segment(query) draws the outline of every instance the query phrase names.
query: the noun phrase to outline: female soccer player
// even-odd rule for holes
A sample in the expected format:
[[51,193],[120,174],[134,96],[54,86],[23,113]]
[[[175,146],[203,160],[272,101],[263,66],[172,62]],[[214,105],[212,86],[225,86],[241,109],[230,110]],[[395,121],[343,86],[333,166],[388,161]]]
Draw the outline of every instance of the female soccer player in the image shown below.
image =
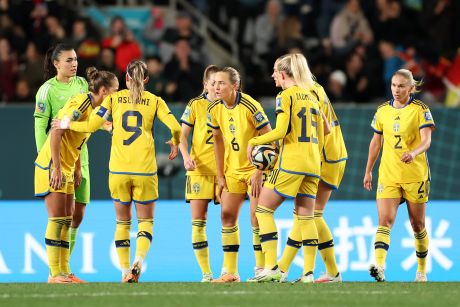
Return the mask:
[[276,166],[262,189],[256,214],[260,229],[260,235],[265,258],[265,270],[250,282],[257,282],[280,281],[281,273],[277,263],[277,248],[278,234],[273,214],[286,198],[296,198],[295,207],[304,250],[304,272],[299,281],[304,282],[313,282],[313,272],[318,240],[318,234],[314,219],[315,200],[320,177],[321,159],[321,151],[323,147],[325,130],[323,116],[318,102],[315,97],[311,95],[310,90],[314,85],[311,74],[304,56],[300,54],[288,54],[276,59],[273,76],[275,83],[284,90],[276,97],[276,111],[277,115],[276,128],[272,131],[262,136],[252,138],[247,149],[248,160],[254,146],[268,143],[280,140],[280,155]]
[[[216,203],[217,187],[216,169],[213,143],[212,130],[206,125],[208,104],[216,100],[215,90],[214,86],[215,82],[214,77],[219,68],[214,65],[210,65],[205,69],[203,79],[203,93],[199,96],[190,100],[181,118],[182,127],[181,140],[179,147],[184,161],[184,166],[187,171],[185,197],[186,201],[190,203],[192,219],[192,243],[196,258],[202,272],[202,282],[210,282],[213,278],[209,261],[209,253],[206,232],[206,226],[208,203],[213,199]],[[193,128],[192,145],[191,153],[189,155],[188,146],[188,137]]]
[[[74,176],[76,165],[84,144],[89,137],[89,133],[85,133],[52,129],[41,149],[35,162],[35,195],[44,197],[49,216],[45,237],[50,273],[48,283],[78,283],[83,282],[71,273],[69,266],[69,235],[68,231],[72,220],[72,207],[74,200],[74,185],[78,187],[80,178]],[[118,80],[114,74],[106,71],[98,71],[94,68],[89,68],[86,73],[90,82],[89,87],[90,92],[73,96],[57,114],[58,118],[68,117],[75,121],[83,121],[87,119],[94,108],[100,105],[105,97],[118,89]]]
[[[46,53],[44,66],[46,82],[39,89],[36,96],[36,106],[34,114],[35,122],[35,136],[37,151],[39,153],[46,140],[50,127],[51,119],[55,118],[59,111],[70,98],[75,95],[88,92],[88,82],[82,77],[76,76],[78,63],[76,53],[71,46],[63,44],[58,44],[50,49]],[[90,181],[87,144],[84,144],[81,150],[80,156],[75,169],[75,200],[70,212],[72,219],[70,230],[70,254],[72,253],[77,233],[78,228],[83,218],[86,206],[90,200]],[[75,275],[70,274],[70,279],[75,279]]]
[[421,82],[415,81],[411,72],[405,69],[400,69],[393,76],[391,82],[391,88],[393,99],[379,106],[371,124],[374,134],[369,146],[369,153],[363,182],[364,188],[370,191],[372,187],[372,169],[383,145],[383,150],[380,163],[376,198],[379,221],[375,239],[375,264],[370,265],[369,274],[380,282],[385,280],[384,270],[386,257],[390,242],[390,231],[396,217],[398,208],[402,201],[406,201],[411,224],[414,232],[416,253],[418,264],[415,281],[420,282],[426,282],[426,258],[428,251],[428,237],[425,227],[425,210],[429,194],[430,174],[426,152],[430,146],[432,132],[435,126],[430,110],[425,104],[414,98],[413,94],[417,92]]
[[[329,100],[322,86],[314,82],[309,92],[320,102],[320,109],[325,113],[325,120],[330,126],[330,133],[325,136],[324,145],[322,153],[320,179],[316,195],[314,215],[314,219],[318,234],[318,248],[326,267],[326,273],[315,281],[319,283],[340,282],[342,279],[337,266],[334,251],[334,246],[332,234],[326,222],[323,217],[323,213],[326,205],[330,198],[332,191],[338,189],[344,173],[347,157],[347,153],[339,122],[332,105]],[[292,229],[290,233],[282,256],[278,263],[282,274],[281,282],[286,281],[289,268],[297,253],[302,244],[301,239],[301,234],[296,214],[294,211],[294,220]]]
[[[128,89],[119,91],[107,97],[99,108],[92,112],[89,121],[80,123],[66,120],[59,123],[60,127],[64,129],[69,128],[75,131],[93,132],[101,126],[111,114],[113,121],[113,131],[110,161],[109,187],[114,203],[117,222],[115,234],[115,243],[122,272],[122,282],[137,283],[141,273],[142,264],[150,247],[153,231],[153,218],[155,202],[158,198],[158,182],[154,143],[152,129],[155,118],[158,117],[171,131],[172,139],[166,143],[172,147],[168,159],[173,160],[177,155],[180,139],[181,127],[170,111],[164,100],[144,90],[144,84],[148,82],[148,73],[146,64],[141,61],[131,61],[127,67],[126,82]],[[131,218],[131,203],[135,202],[138,225],[138,230],[136,244],[136,258],[130,267],[130,240]]]
[[240,91],[240,75],[233,67],[226,67],[215,74],[215,87],[218,100],[208,105],[208,125],[212,128],[214,139],[214,146],[216,159],[218,183],[218,192],[221,202],[222,240],[224,256],[222,275],[212,282],[239,282],[238,268],[239,230],[237,221],[240,209],[247,193],[250,193],[251,223],[253,227],[253,243],[256,256],[256,269],[263,266],[263,255],[261,251],[257,220],[254,215],[262,183],[262,171],[256,170],[246,156],[245,152],[249,139],[260,134],[264,134],[272,129],[261,105],[250,96]]

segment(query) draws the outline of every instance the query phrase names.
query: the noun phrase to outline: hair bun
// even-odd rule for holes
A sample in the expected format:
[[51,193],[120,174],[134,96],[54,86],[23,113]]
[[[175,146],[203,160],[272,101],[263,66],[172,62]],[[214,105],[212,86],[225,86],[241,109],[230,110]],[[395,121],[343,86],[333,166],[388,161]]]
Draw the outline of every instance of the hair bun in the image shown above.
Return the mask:
[[96,78],[99,72],[98,69],[92,66],[86,69],[86,75],[88,80],[92,80]]

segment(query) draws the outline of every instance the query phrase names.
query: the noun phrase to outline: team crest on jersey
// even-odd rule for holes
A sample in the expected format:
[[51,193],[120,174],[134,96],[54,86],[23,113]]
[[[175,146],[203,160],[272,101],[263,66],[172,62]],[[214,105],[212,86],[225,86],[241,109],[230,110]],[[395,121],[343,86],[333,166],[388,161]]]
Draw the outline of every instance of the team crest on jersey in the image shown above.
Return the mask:
[[42,102],[38,102],[36,105],[36,112],[43,113],[45,112],[46,108],[46,104]]
[[186,108],[184,112],[182,117],[186,120],[188,120],[190,116],[190,109],[188,108]]
[[393,131],[395,132],[399,132],[400,130],[400,126],[399,122],[395,122],[393,125]]
[[212,123],[212,118],[210,113],[207,114],[207,119],[209,123]]
[[384,185],[380,183],[379,182],[377,189],[377,193],[383,193],[384,189]]
[[262,123],[260,122],[264,121],[265,118],[262,112],[260,111],[254,115],[254,119],[255,119],[257,123]]
[[233,134],[237,133],[236,132],[236,128],[234,124],[230,124],[229,127],[230,132]]
[[81,117],[81,113],[79,111],[75,110],[72,113],[72,121],[78,121],[80,118]]
[[201,188],[199,183],[194,183],[192,187],[193,192],[196,194],[198,194],[200,192]]
[[429,111],[425,111],[427,112],[424,112],[424,117],[426,121],[430,121],[432,120],[432,116],[430,112]]
[[275,104],[276,109],[281,108],[281,104],[282,98],[280,97],[279,96],[276,100],[276,106]]

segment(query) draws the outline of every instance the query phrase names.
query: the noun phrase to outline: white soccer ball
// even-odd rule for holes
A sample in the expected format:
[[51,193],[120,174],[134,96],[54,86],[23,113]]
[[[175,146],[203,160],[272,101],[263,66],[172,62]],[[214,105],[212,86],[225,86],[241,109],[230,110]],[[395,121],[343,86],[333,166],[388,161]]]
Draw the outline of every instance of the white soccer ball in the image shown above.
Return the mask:
[[262,170],[272,170],[276,162],[279,150],[276,145],[272,144],[265,144],[263,145],[255,146],[253,149],[251,154],[252,158],[252,163],[257,169]]

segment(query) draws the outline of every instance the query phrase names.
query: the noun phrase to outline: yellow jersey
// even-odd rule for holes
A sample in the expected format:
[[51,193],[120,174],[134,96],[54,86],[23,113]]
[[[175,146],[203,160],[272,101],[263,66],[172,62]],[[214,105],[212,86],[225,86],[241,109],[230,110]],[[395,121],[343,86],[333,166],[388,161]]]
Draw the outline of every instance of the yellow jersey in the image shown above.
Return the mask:
[[270,123],[260,103],[255,100],[250,96],[241,92],[237,92],[236,102],[233,107],[229,108],[223,100],[217,100],[209,104],[208,109],[208,114],[207,125],[214,129],[220,129],[224,135],[225,149],[224,172],[230,174],[240,174],[249,172],[256,169],[247,158],[246,153],[247,146],[250,139],[258,135],[258,131]]
[[337,163],[348,159],[347,152],[345,144],[339,122],[332,105],[325,92],[322,86],[315,82],[314,86],[311,88],[311,92],[319,102],[321,110],[322,110],[330,126],[330,133],[325,136],[324,142],[324,146],[322,152],[322,161],[328,163]]
[[261,136],[256,137],[251,140],[249,144],[253,146],[270,143],[276,140],[280,140],[280,153],[276,168],[289,173],[316,177],[320,178],[321,152],[324,142],[324,125],[319,104],[315,97],[311,95],[310,91],[299,87],[295,85],[288,88],[278,94],[276,98],[276,109],[277,117],[275,129]]
[[412,183],[426,180],[430,178],[428,161],[426,152],[416,156],[411,164],[406,164],[400,160],[403,153],[410,151],[419,146],[421,142],[421,138],[419,130],[425,127],[431,127],[434,129],[435,125],[430,110],[426,105],[420,101],[412,98],[410,102],[405,107],[397,109],[393,107],[393,100],[387,102],[379,106],[376,112],[371,125],[375,133],[383,134],[383,148],[379,170],[379,180],[383,183]]
[[[64,132],[61,142],[60,149],[61,170],[64,172],[73,173],[75,168],[75,163],[80,155],[82,147],[86,142],[90,135],[90,133],[82,132],[77,132],[69,130]],[[61,119],[65,116],[73,121],[85,121],[90,115],[93,109],[91,101],[93,97],[88,93],[76,95],[70,98],[58,113],[56,118]],[[51,134],[48,134],[47,140],[45,142],[36,159],[35,164],[40,167],[46,169],[50,167],[51,163]]]
[[205,93],[191,100],[186,107],[182,116],[180,122],[193,128],[191,148],[191,158],[196,162],[196,169],[192,171],[187,171],[187,175],[216,175],[216,165],[213,144],[213,133],[211,128],[207,126],[207,107],[210,102],[207,98],[206,93]]
[[172,131],[172,142],[177,145],[180,141],[180,126],[163,99],[147,91],[143,92],[141,100],[137,103],[133,103],[129,95],[129,90],[121,90],[106,97],[100,106],[93,111],[88,122],[83,122],[79,123],[73,122],[70,123],[70,129],[80,131],[87,131],[91,132],[97,130],[108,118],[111,114],[113,122],[113,130],[111,151],[109,167],[110,172],[114,174],[130,174],[147,176],[156,174],[157,169],[153,131],[152,132],[154,121],[157,117]]

